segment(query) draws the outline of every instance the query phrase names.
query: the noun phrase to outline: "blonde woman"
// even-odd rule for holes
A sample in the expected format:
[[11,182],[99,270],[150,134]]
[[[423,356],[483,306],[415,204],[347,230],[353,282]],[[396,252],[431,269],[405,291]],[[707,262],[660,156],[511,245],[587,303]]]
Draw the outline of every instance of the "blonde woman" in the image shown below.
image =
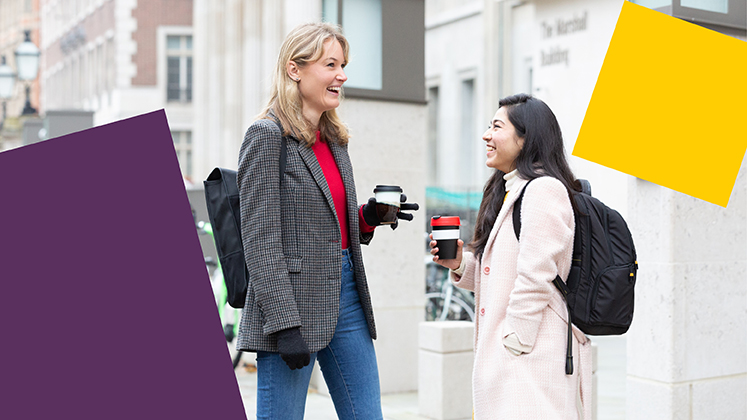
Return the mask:
[[[257,419],[303,419],[307,390],[314,360],[318,360],[340,419],[381,419],[380,389],[376,358],[372,340],[376,338],[374,317],[360,246],[371,241],[375,227],[380,225],[373,198],[365,205],[358,207],[352,169],[347,149],[348,131],[335,112],[340,103],[349,51],[349,44],[338,28],[329,23],[300,25],[289,34],[282,45],[275,71],[271,98],[258,120],[249,127],[240,151],[238,179],[242,220],[242,239],[251,280],[240,325],[238,344],[240,350],[257,352],[258,383],[257,396]],[[283,136],[286,142],[286,168],[280,180],[279,163]],[[404,203],[402,210],[417,210],[417,205]],[[412,214],[398,213],[399,218],[411,220]]]
[[[561,131],[554,114],[543,101],[528,95],[520,94],[501,99],[499,107],[482,138],[486,145],[486,165],[496,170],[486,184],[469,252],[462,252],[463,241],[458,241],[457,259],[441,260],[435,255],[434,261],[452,270],[452,280],[456,286],[476,292],[475,356],[473,374],[473,405],[475,420],[506,419],[561,419],[572,420],[591,419],[591,372],[590,341],[577,327],[573,327],[573,360],[576,368],[571,376],[565,373],[567,337],[567,310],[562,296],[551,282],[558,275],[565,281],[570,273],[575,223],[571,196],[581,189],[566,160]],[[526,188],[520,209],[521,231],[519,241],[514,230],[512,212],[517,199]],[[431,241],[432,255],[438,251],[435,241]]]

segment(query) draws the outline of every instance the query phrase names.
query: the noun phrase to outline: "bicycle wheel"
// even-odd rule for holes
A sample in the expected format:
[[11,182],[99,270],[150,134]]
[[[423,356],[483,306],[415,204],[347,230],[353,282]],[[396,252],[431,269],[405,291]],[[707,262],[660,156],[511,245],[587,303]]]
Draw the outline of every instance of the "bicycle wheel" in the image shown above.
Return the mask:
[[[425,293],[426,303],[425,307],[426,315],[426,321],[447,320],[463,320],[474,321],[474,312],[470,305],[457,296],[453,295],[450,298],[446,308],[444,308],[448,297],[445,293],[435,292]],[[445,318],[442,314],[445,309],[447,312]]]

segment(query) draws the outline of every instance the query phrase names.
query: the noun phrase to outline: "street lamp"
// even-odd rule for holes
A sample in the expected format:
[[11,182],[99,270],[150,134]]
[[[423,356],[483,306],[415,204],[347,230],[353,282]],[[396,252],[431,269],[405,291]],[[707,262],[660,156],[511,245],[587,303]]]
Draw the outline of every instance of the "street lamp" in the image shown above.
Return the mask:
[[23,110],[22,115],[36,114],[37,111],[30,105],[30,82],[36,79],[38,73],[40,52],[38,47],[30,41],[30,30],[24,31],[25,37],[24,42],[19,45],[15,52],[16,60],[16,64],[18,68],[18,79],[27,82],[25,88],[26,98],[26,102]]
[[0,98],[2,101],[2,121],[0,121],[0,130],[1,130],[5,122],[7,116],[6,105],[6,101],[12,97],[15,83],[15,75],[11,67],[6,64],[6,58],[4,55],[0,57]]

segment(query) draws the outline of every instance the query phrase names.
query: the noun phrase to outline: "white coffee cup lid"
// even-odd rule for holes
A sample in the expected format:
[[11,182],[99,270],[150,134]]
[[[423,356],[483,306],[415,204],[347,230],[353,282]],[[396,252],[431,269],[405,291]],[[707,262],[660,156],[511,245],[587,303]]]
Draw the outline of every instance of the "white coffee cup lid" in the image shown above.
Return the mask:
[[375,189],[374,188],[374,193],[389,192],[396,192],[400,193],[403,191],[401,187],[397,186],[389,185],[377,185]]

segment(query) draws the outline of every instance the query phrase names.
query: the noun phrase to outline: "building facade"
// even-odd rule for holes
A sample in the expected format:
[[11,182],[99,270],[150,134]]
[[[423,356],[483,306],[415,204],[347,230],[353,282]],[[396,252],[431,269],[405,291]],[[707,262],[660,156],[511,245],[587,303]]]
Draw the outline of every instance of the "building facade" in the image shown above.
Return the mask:
[[80,109],[94,112],[94,125],[100,125],[164,108],[168,117],[183,175],[188,179],[193,178],[192,133],[192,64],[193,60],[192,17],[192,0],[41,0],[42,44],[41,95],[41,110]]
[[[467,222],[467,229],[463,229],[462,239],[469,240],[485,182],[492,172],[486,167],[484,142],[481,138],[498,106],[498,99],[516,93],[531,93],[546,102],[555,113],[561,126],[570,162],[577,176],[592,180],[596,195],[612,207],[626,210],[626,195],[618,193],[627,189],[626,176],[611,170],[570,156],[598,75],[621,5],[620,1],[527,1],[523,2],[474,0],[461,2],[445,0],[428,0],[426,4],[426,74],[429,110],[426,184],[430,212],[449,211],[459,213]],[[548,35],[547,28],[567,21],[568,30]]]
[[482,186],[489,172],[485,164],[484,145],[480,139],[489,118],[487,108],[485,54],[489,40],[485,35],[484,0],[474,0],[461,2],[430,0],[426,2],[426,84],[428,104],[428,145],[425,152],[427,173],[426,177],[428,208],[428,215],[447,214],[460,216],[462,225],[460,232],[463,240],[467,241],[472,234],[475,216],[480,203]]

